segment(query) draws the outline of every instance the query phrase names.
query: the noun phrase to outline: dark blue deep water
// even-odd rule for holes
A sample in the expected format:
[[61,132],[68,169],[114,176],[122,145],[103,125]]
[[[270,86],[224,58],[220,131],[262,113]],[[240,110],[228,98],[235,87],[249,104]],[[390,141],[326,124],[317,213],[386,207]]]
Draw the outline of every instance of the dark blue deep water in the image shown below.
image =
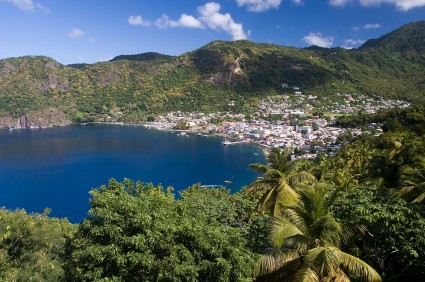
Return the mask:
[[[86,215],[89,208],[89,191],[104,184],[111,178],[121,181],[125,178],[175,187],[174,193],[200,181],[201,185],[225,185],[234,192],[253,181],[257,175],[247,168],[250,163],[259,162],[264,163],[264,156],[262,150],[252,145],[242,144],[227,146],[221,145],[221,137],[177,136],[177,132],[166,132],[131,126],[107,125],[84,125],[35,130],[0,130],[0,207],[11,209],[23,208],[29,212],[42,212],[47,207],[52,209],[51,217],[66,217],[72,222],[80,222]],[[230,180],[232,184],[225,184],[224,180]]]

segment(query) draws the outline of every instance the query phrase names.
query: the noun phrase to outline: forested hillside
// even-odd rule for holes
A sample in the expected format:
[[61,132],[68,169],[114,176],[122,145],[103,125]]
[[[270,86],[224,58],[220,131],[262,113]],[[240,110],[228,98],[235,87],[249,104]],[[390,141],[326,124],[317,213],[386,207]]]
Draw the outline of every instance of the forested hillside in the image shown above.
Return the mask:
[[[331,97],[337,93],[359,93],[406,100],[411,102],[424,101],[425,83],[425,52],[424,48],[425,22],[415,22],[407,25],[378,39],[368,41],[359,49],[349,50],[338,48],[327,49],[315,47],[303,49],[256,43],[244,40],[231,42],[216,41],[191,52],[175,57],[152,53],[118,56],[108,62],[65,66],[47,57],[30,56],[0,60],[0,126],[13,127],[17,118],[24,116],[33,124],[42,123],[38,117],[55,120],[60,115],[59,124],[75,121],[103,120],[109,116],[122,121],[143,121],[148,114],[174,110],[195,111],[212,111],[231,110],[239,113],[251,98],[290,91],[286,86],[300,87],[304,93]],[[57,112],[51,117],[46,117],[45,112]]]

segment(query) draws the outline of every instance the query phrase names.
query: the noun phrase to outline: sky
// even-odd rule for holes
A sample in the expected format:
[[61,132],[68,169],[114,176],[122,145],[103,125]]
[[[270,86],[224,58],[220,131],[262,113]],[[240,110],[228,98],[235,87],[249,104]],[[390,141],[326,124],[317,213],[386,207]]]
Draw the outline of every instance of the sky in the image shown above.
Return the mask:
[[92,63],[109,60],[118,55],[140,54],[146,52],[156,52],[169,55],[178,55],[195,50],[215,40],[235,40],[246,39],[257,42],[302,48],[314,45],[325,47],[357,48],[368,39],[377,38],[407,23],[425,20],[425,0],[9,0],[0,0],[0,59],[30,55],[42,55],[50,57],[63,64],[80,63]]

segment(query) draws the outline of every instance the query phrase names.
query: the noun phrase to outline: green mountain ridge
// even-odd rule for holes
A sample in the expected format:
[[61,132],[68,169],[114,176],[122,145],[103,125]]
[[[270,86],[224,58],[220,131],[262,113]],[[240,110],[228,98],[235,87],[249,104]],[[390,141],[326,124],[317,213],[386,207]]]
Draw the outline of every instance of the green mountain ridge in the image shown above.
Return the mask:
[[121,55],[117,56],[110,60],[112,63],[112,61],[125,60],[144,61],[160,61],[170,59],[174,57],[172,56],[166,55],[154,52],[149,52],[145,53],[132,55]]
[[371,39],[365,42],[359,49],[374,48],[383,48],[392,49],[396,51],[403,51],[413,49],[419,52],[425,50],[425,37],[423,36],[425,33],[425,21],[421,21],[407,24],[398,29],[383,36],[377,39]]
[[[48,57],[30,56],[0,60],[0,127],[15,127],[16,120],[25,116],[29,123],[22,126],[44,126],[37,116],[43,117],[43,113],[54,109],[67,117],[69,122],[78,116],[78,120],[101,120],[107,117],[116,117],[121,121],[143,121],[147,115],[161,113],[173,110],[192,111],[215,111],[232,110],[236,112],[242,112],[251,99],[287,92],[281,85],[298,86],[307,95],[332,96],[338,93],[359,93],[406,100],[412,102],[425,101],[425,43],[425,22],[416,22],[404,26],[378,39],[369,40],[358,49],[348,50],[340,48],[306,48],[302,49],[247,41],[214,41],[196,50],[174,57],[151,52],[137,55],[120,55],[110,61],[93,64],[77,64],[65,66]],[[230,100],[235,105],[229,108]]]

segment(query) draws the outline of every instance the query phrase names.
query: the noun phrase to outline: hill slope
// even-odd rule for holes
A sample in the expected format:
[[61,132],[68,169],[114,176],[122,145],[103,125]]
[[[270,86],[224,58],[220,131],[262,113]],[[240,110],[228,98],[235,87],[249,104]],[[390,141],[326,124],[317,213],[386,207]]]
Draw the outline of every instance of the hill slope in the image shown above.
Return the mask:
[[35,117],[46,118],[44,113],[55,111],[54,117],[61,117],[60,125],[74,119],[96,120],[111,116],[126,121],[142,121],[148,114],[176,110],[200,110],[205,111],[228,110],[230,100],[234,111],[242,111],[251,98],[289,91],[281,85],[300,86],[304,93],[330,97],[338,93],[364,93],[412,101],[425,101],[425,22],[417,22],[405,26],[378,39],[370,40],[357,50],[314,48],[301,49],[267,44],[259,44],[248,41],[215,41],[191,52],[175,57],[152,53],[115,57],[112,61],[86,65],[65,66],[47,57],[29,57],[0,59],[0,126],[13,127],[18,118],[24,117],[36,124]]

